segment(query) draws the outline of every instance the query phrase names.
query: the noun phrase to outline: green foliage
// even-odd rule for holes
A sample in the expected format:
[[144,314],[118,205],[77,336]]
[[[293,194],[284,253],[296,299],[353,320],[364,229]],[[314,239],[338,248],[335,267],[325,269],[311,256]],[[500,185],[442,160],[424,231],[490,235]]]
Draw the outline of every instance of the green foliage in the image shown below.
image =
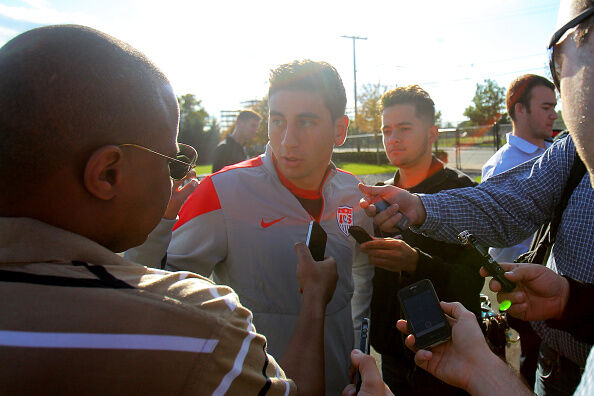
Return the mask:
[[204,165],[199,165],[194,168],[195,171],[197,175],[206,175],[211,173],[212,171],[212,164],[206,164]]
[[464,112],[464,116],[468,117],[469,121],[468,125],[492,125],[501,117],[504,109],[505,97],[505,88],[499,86],[494,80],[486,79],[483,84],[477,84],[475,95],[472,100],[473,104],[466,108]]
[[436,125],[441,128],[441,127],[445,127],[443,126],[442,125],[442,112],[439,110],[435,112],[435,125]]
[[210,119],[208,114],[202,106],[200,101],[192,94],[187,94],[177,98],[180,109],[180,123],[178,141],[192,146],[198,151],[198,163],[202,164],[210,162],[210,155],[218,142],[220,135],[219,127],[215,119]]
[[367,84],[363,85],[362,90],[357,99],[358,103],[358,112],[356,121],[356,125],[354,124],[349,127],[349,133],[355,134],[362,133],[379,133],[381,126],[381,115],[379,111],[379,100],[383,94],[387,89],[387,87],[379,83],[375,84]]

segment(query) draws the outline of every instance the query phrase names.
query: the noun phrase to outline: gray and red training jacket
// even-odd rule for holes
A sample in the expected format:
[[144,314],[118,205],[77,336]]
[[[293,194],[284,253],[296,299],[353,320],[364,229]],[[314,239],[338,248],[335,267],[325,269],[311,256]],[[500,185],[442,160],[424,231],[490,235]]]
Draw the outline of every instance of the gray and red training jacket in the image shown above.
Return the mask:
[[[161,260],[167,253],[167,269],[194,272],[207,276],[214,272],[215,281],[232,287],[240,297],[242,304],[253,311],[255,328],[268,339],[268,352],[278,359],[282,357],[298,318],[300,307],[299,287],[296,275],[297,258],[292,245],[305,241],[311,217],[291,191],[281,183],[273,162],[270,148],[268,145],[265,154],[226,168],[203,179],[195,192],[190,196],[181,209],[177,222],[163,220],[142,246],[126,253],[129,259],[158,268]],[[357,328],[361,318],[367,314],[372,291],[373,268],[347,231],[350,225],[360,225],[372,234],[372,221],[358,205],[362,195],[357,188],[359,181],[355,176],[332,166],[320,189],[324,202],[319,222],[328,235],[326,255],[336,258],[339,278],[335,293],[326,310],[325,335],[326,394],[340,394],[348,382],[349,354],[354,345],[353,319]]]

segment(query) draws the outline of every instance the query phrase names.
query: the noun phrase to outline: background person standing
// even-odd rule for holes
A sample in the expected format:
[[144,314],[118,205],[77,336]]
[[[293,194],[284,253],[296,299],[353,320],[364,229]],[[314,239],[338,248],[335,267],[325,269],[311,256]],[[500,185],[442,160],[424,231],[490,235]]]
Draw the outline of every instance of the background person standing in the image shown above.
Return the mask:
[[238,163],[248,159],[247,155],[244,148],[246,144],[254,138],[259,128],[262,117],[260,114],[252,110],[243,110],[238,114],[233,131],[227,135],[226,139],[219,143],[214,152],[213,159],[212,173],[216,172],[226,166]]

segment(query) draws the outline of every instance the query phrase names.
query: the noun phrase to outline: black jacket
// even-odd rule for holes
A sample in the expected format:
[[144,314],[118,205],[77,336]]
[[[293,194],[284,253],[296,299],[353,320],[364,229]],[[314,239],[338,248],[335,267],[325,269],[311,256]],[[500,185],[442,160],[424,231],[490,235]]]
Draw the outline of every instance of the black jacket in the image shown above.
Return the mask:
[[216,172],[226,166],[238,163],[248,159],[243,147],[234,139],[229,134],[224,141],[220,142],[216,148],[213,155],[213,162],[212,173]]
[[[480,318],[480,292],[485,281],[479,274],[481,259],[479,254],[460,245],[450,244],[434,240],[423,235],[407,230],[402,235],[402,239],[419,252],[419,259],[415,273],[411,274],[387,271],[376,267],[373,282],[373,293],[371,305],[371,343],[378,353],[395,356],[402,355],[406,349],[403,344],[403,340],[395,325],[401,314],[397,293],[400,288],[426,278],[431,280],[441,301],[458,301]],[[440,169],[415,187],[407,190],[413,193],[436,193],[443,190],[473,186],[477,184],[463,173],[438,163]],[[395,177],[378,185],[395,184],[399,176],[397,171]]]

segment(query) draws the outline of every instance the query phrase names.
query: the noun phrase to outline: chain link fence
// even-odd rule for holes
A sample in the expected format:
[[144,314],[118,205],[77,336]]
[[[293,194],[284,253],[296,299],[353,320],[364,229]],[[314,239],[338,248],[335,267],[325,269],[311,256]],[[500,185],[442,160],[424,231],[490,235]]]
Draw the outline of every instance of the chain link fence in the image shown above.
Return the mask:
[[[435,143],[433,150],[437,157],[451,166],[467,172],[480,173],[483,164],[506,142],[505,134],[513,129],[511,124],[494,124],[496,125],[453,128],[445,128],[439,129],[438,139]],[[381,164],[389,163],[384,150],[381,133],[372,134],[350,135],[343,146],[335,148],[333,158],[337,162],[363,162]]]

